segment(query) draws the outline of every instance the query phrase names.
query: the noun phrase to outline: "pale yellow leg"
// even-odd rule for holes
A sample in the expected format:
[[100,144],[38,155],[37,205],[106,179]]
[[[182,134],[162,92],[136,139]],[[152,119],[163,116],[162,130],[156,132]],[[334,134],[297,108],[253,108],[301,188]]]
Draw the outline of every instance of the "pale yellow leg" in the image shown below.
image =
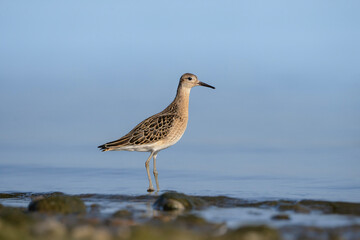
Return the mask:
[[155,178],[157,189],[157,191],[161,190],[159,188],[158,176],[158,172],[156,166],[156,159],[158,152],[155,152],[153,156],[153,173]]
[[152,183],[150,174],[149,165],[151,159],[154,153],[155,152],[151,152],[151,153],[148,159],[146,160],[145,165],[148,177],[149,183],[149,187],[147,191],[150,192],[154,191],[154,188]]

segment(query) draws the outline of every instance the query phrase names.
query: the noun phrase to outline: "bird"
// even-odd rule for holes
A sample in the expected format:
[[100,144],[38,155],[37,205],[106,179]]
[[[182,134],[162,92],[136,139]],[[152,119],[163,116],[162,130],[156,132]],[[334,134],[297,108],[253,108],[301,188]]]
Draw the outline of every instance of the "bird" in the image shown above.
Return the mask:
[[160,151],[173,145],[179,141],[183,135],[187,127],[190,90],[197,85],[214,89],[216,88],[198,80],[196,75],[189,73],[185,73],[180,78],[175,98],[164,110],[144,120],[133,128],[131,131],[122,137],[114,141],[108,142],[97,147],[103,152],[108,151],[127,151],[150,152],[150,155],[145,162],[145,166],[149,183],[148,192],[152,192],[155,191],[151,180],[149,165],[152,157],[153,159],[153,172],[156,183],[157,191],[159,191],[158,172],[156,166],[156,159],[159,152]]

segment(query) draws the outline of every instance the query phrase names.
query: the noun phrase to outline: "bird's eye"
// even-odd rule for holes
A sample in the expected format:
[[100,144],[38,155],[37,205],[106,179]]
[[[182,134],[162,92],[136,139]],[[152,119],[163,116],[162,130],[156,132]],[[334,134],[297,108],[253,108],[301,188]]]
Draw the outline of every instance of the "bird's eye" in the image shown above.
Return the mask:
[[193,79],[190,77],[186,78],[190,81]]

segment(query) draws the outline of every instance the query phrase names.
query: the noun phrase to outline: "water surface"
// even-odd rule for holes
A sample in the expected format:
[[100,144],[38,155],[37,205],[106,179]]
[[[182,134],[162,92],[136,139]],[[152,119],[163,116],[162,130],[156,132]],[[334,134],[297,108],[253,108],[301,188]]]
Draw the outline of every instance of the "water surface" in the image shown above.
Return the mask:
[[[264,199],[317,199],[333,201],[360,201],[360,182],[356,179],[342,174],[330,176],[321,173],[319,168],[319,174],[304,176],[300,174],[290,174],[295,170],[281,173],[271,173],[271,171],[258,171],[248,172],[241,170],[231,169],[227,171],[221,170],[227,164],[214,165],[220,170],[210,169],[189,169],[185,167],[178,167],[172,166],[158,161],[159,178],[161,191],[173,190],[193,195],[208,195],[212,196],[221,195],[239,198],[255,199],[259,200]],[[123,168],[117,167],[58,167],[23,165],[0,165],[0,192],[49,192],[58,191],[70,194],[92,193],[107,194],[141,195],[146,193],[148,182],[145,169],[142,162],[138,161],[140,166]],[[200,163],[193,161],[195,166]]]

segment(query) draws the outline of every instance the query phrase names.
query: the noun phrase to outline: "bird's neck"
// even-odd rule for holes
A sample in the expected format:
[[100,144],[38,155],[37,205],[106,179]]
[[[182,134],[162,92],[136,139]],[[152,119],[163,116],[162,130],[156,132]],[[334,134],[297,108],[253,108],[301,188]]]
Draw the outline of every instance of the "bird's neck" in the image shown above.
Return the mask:
[[189,104],[190,88],[186,88],[182,87],[181,86],[180,84],[177,90],[177,94],[172,104],[175,105],[176,105],[177,111],[180,115],[185,116],[187,119],[188,115],[188,108]]

